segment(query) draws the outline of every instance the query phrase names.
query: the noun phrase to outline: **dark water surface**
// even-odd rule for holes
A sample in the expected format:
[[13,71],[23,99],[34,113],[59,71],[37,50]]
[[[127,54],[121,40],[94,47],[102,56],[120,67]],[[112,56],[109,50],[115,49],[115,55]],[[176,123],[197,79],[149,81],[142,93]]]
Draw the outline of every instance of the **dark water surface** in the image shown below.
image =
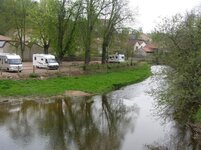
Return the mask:
[[[88,98],[77,98],[57,100],[50,100],[45,102],[29,101],[23,101],[12,103],[0,104],[0,150],[83,150],[150,150],[154,149],[161,150],[196,150],[200,148],[194,143],[191,137],[191,133],[187,130],[182,131],[174,121],[165,121],[157,115],[156,116],[157,111],[155,107],[154,98],[147,92],[154,88],[160,88],[160,77],[153,75],[153,76],[140,83],[129,86],[102,96],[96,96]],[[155,73],[157,69],[161,70],[157,67],[151,67]]]

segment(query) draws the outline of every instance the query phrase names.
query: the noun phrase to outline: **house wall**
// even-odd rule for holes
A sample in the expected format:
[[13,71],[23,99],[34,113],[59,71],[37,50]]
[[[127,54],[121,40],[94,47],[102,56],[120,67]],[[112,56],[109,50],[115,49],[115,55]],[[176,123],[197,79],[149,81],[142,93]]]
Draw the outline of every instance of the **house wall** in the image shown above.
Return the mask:
[[137,41],[134,46],[134,51],[136,51],[138,49],[139,45],[139,43]]
[[149,57],[153,55],[155,53],[149,53],[147,52],[142,48],[139,49],[135,51],[135,56],[138,57]]
[[38,53],[43,53],[44,49],[43,51],[43,48],[36,45],[33,45],[31,48],[27,47],[25,48],[24,55],[24,61],[32,61],[32,55]]
[[1,47],[1,52],[8,53],[17,53],[17,49],[9,43],[7,41],[2,49]]
[[146,57],[146,52],[142,49],[144,48],[139,48],[141,49],[137,49],[135,52],[135,56],[140,57]]
[[142,48],[146,46],[146,43],[144,42],[140,44],[138,43],[140,42],[136,42],[136,44],[134,46],[134,51],[135,51]]

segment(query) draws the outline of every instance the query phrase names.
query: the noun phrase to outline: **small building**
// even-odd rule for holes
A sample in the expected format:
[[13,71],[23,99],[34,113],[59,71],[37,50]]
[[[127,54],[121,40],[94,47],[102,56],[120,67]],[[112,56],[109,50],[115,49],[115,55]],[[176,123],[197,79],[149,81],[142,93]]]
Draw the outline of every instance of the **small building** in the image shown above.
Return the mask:
[[135,51],[135,55],[138,57],[147,57],[158,51],[157,45],[156,47],[154,44],[146,44],[145,46],[140,48],[141,49],[136,49]]
[[159,51],[158,50],[158,49],[156,45],[151,42],[152,40],[149,36],[143,33],[141,33],[138,37],[138,39],[136,39],[130,38],[129,43],[130,47],[134,48],[133,49],[134,55],[134,57],[148,57],[154,53]]

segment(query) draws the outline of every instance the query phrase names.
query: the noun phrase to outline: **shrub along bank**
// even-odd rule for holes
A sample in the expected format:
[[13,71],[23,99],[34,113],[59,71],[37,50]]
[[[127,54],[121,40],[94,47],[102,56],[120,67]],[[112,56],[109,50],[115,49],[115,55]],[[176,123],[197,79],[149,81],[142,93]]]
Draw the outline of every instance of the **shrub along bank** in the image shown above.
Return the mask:
[[149,65],[144,63],[144,64],[137,65],[134,67],[128,67],[128,69],[125,69],[117,71],[102,73],[98,73],[73,77],[56,77],[43,80],[38,79],[10,80],[0,80],[0,94],[2,97],[13,96],[53,96],[63,94],[65,91],[70,90],[77,90],[86,92],[94,94],[101,94],[118,88],[129,84],[138,82],[143,80],[149,76],[151,74]]

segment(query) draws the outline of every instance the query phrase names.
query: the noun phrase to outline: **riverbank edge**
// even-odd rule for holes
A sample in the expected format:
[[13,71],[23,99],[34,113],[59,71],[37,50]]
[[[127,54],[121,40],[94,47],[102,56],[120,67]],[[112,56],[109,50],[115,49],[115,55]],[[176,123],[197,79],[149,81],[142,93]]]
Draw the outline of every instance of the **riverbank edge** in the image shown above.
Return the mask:
[[[145,63],[135,67],[134,68],[129,70],[129,71],[134,72],[130,75],[134,75],[134,73],[137,77],[136,79],[134,76],[133,80],[128,79],[123,82],[115,84],[111,82],[110,86],[103,89],[98,92],[94,92],[86,89],[84,91],[83,88],[78,89],[80,88],[79,87],[75,89],[63,89],[63,92],[61,93],[50,95],[49,94],[39,95],[38,97],[37,93],[30,95],[31,96],[15,94],[11,96],[9,95],[0,96],[0,103],[5,102],[7,102],[19,100],[29,100],[38,99],[39,101],[42,100],[63,98],[77,96],[75,95],[71,95],[67,92],[69,91],[73,92],[74,91],[78,91],[85,92],[87,96],[92,96],[94,95],[107,93],[113,90],[116,90],[122,87],[142,81],[151,75],[150,65],[149,65]],[[125,75],[126,71],[121,71],[119,72],[111,72],[114,73],[121,73],[119,74],[125,77]],[[109,79],[110,77],[107,72],[101,75],[103,76],[107,76]],[[93,77],[93,78],[97,75],[87,75],[87,77],[88,78]],[[75,78],[75,80],[79,78],[80,77],[68,77],[68,79],[71,78]],[[14,81],[18,83],[19,83],[24,80],[18,80],[20,81]],[[31,86],[31,83],[30,85],[26,85],[27,87]],[[55,82],[58,78],[60,77],[56,78],[55,77]],[[82,77],[86,77],[86,76],[79,76]],[[0,81],[4,81],[6,80],[2,80]],[[6,81],[9,82],[9,80]],[[96,88],[98,88],[97,87],[93,87]],[[90,83],[93,84],[95,83]],[[20,85],[19,88],[20,90]],[[53,78],[52,80],[54,80]],[[12,82],[11,80],[10,82]],[[98,86],[98,84],[96,85]],[[56,86],[55,88],[57,88]],[[82,94],[81,96],[83,96]]]

